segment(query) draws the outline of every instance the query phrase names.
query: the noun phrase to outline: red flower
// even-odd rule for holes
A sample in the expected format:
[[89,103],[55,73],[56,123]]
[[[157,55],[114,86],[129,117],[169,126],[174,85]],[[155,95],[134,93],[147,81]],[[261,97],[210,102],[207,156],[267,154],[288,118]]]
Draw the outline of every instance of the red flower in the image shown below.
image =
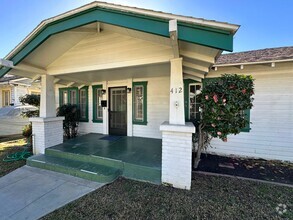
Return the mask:
[[244,95],[246,93],[246,89],[243,89],[242,92]]
[[227,138],[223,138],[223,142],[227,142]]
[[217,103],[218,101],[218,96],[215,94],[213,97],[214,102]]
[[218,137],[219,136],[222,134],[219,130],[217,133]]
[[208,100],[209,98],[209,96],[207,95],[205,95],[205,99]]

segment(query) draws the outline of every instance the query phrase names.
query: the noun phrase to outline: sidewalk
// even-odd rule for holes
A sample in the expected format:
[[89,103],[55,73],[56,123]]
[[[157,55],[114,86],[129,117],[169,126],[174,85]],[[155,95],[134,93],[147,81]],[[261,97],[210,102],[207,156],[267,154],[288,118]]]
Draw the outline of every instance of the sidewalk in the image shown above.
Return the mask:
[[82,196],[103,186],[105,184],[98,183],[63,174],[31,167],[24,166],[0,178],[0,213],[1,219],[37,219],[49,213]]

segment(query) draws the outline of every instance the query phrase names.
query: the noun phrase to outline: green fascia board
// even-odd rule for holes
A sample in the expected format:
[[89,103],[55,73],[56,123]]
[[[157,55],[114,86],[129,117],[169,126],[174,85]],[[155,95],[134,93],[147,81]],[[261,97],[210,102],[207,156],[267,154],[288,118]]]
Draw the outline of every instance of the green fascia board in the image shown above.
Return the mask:
[[[153,34],[166,37],[169,37],[169,22],[167,19],[163,19],[140,15],[134,13],[117,11],[118,10],[107,9],[96,7],[59,20],[46,25],[16,54],[10,59],[16,65],[20,62],[41,44],[52,35],[98,21],[109,24],[123,27],[135,30]],[[210,28],[179,22],[178,25],[178,39],[180,40],[228,51],[233,51],[233,34],[229,33],[229,32],[214,28]],[[0,77],[6,74],[11,68],[0,68]]]

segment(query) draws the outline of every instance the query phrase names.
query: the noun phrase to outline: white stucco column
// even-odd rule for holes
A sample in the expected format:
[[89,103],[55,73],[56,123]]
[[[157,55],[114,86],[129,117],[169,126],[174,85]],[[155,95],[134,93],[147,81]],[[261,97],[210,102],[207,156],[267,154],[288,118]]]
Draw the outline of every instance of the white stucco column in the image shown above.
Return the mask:
[[183,81],[182,62],[182,58],[176,58],[170,60],[171,67],[170,80],[170,93],[169,122],[171,124],[185,125],[184,106],[184,90]]
[[46,148],[62,143],[63,143],[63,123],[64,117],[56,117],[55,100],[55,94],[54,77],[49,75],[42,75],[41,80],[41,89],[40,112],[40,117],[36,118],[29,118],[32,123],[33,145],[33,150],[34,154],[44,154]]
[[55,100],[54,78],[54,76],[46,75],[42,75],[41,78],[41,91],[40,110],[40,117],[56,117]]
[[162,133],[162,170],[161,181],[174,187],[188,190],[191,188],[192,168],[192,133],[195,133],[195,126],[189,122],[185,123],[184,106],[184,91],[182,65],[182,58],[176,58],[171,60],[170,61],[171,68],[170,77],[170,91],[169,122],[165,122],[160,126],[160,130]]

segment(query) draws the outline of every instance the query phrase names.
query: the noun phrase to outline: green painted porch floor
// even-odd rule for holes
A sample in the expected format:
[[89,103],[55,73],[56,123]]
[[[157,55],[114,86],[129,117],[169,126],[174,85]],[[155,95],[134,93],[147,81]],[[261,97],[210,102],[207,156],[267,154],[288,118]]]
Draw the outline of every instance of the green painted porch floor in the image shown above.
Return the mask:
[[121,175],[127,178],[157,183],[161,183],[161,155],[162,151],[160,139],[156,139],[136,137],[122,137],[117,140],[105,140],[100,138],[107,137],[106,135],[91,133],[64,142],[64,143],[46,149],[45,155],[37,155],[28,159],[27,163],[28,165],[51,170],[102,182],[110,182],[117,178],[120,174]]

